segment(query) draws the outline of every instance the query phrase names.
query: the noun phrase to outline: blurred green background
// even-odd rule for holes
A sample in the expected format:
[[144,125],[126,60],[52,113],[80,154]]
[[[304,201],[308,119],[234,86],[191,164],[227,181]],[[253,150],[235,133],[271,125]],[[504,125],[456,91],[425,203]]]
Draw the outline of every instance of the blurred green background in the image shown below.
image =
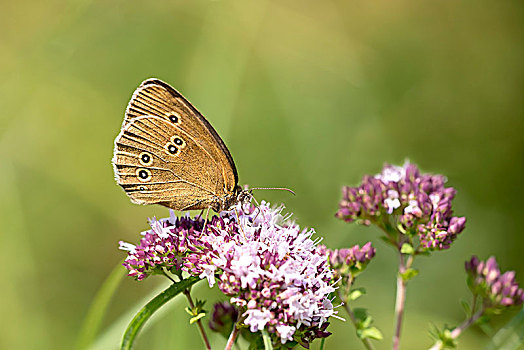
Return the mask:
[[[522,210],[524,161],[523,88],[524,82],[523,1],[303,1],[293,0],[89,1],[2,1],[0,13],[0,176],[2,243],[1,329],[0,349],[71,349],[75,345],[82,322],[99,287],[125,254],[117,249],[119,239],[136,243],[150,216],[167,217],[167,208],[134,206],[114,181],[111,163],[114,136],[118,134],[130,94],[145,78],[158,77],[175,86],[204,113],[226,142],[236,162],[242,184],[254,186],[286,186],[297,192],[296,198],[279,191],[257,192],[257,199],[284,203],[301,225],[314,227],[329,247],[345,247],[372,239],[379,254],[356,284],[369,290],[359,304],[368,307],[386,338],[377,349],[390,348],[395,282],[395,254],[379,240],[377,230],[344,223],[334,218],[342,184],[357,185],[364,174],[379,172],[384,162],[401,163],[408,157],[425,171],[445,174],[458,193],[454,202],[455,214],[467,216],[467,227],[451,249],[414,262],[422,273],[409,284],[402,346],[406,349],[426,348],[432,343],[427,331],[432,323],[455,325],[464,320],[459,300],[468,296],[462,263],[474,253],[483,258],[496,254],[502,268],[517,270],[517,279],[524,283]],[[159,276],[138,283],[125,277],[110,305],[96,349],[116,349],[126,323],[151,294],[166,284]],[[184,299],[174,301],[141,335],[135,349],[201,348],[196,327],[188,325]],[[335,334],[326,341],[326,349],[361,348],[349,322],[334,321],[330,328]],[[471,329],[462,337],[460,349],[475,349],[489,341],[479,329]],[[221,297],[202,284],[196,290],[196,297]],[[495,328],[507,321],[511,315],[496,319]],[[214,338],[218,349],[225,343]]]

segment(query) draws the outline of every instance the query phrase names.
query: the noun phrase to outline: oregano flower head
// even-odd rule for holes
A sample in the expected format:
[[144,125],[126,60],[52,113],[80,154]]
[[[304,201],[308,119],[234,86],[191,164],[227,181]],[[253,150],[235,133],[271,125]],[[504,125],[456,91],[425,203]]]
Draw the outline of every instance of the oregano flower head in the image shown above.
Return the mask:
[[302,229],[282,213],[283,207],[273,208],[263,201],[259,207],[238,204],[233,210],[222,212],[208,221],[204,230],[202,218],[176,217],[172,211],[170,219],[150,220],[151,229],[143,233],[143,238],[138,246],[120,242],[121,248],[129,251],[124,264],[130,275],[140,280],[165,268],[175,272],[182,271],[201,278],[206,278],[211,288],[217,281],[219,288],[239,311],[244,324],[254,333],[264,329],[283,344],[294,340],[306,345],[316,337],[327,337],[330,333],[325,331],[329,317],[336,315],[330,296],[335,289],[332,283],[333,272],[325,254],[320,253],[316,241],[312,241],[313,229]]
[[407,162],[402,166],[386,165],[380,174],[373,176],[366,175],[358,187],[343,187],[343,198],[340,202],[336,217],[348,222],[355,222],[366,225],[374,224],[386,230],[393,229],[411,237],[417,237],[420,250],[426,251],[447,249],[465,227],[466,218],[453,216],[451,202],[456,192],[454,188],[445,186],[446,178],[441,175],[424,174],[420,172],[416,165]]

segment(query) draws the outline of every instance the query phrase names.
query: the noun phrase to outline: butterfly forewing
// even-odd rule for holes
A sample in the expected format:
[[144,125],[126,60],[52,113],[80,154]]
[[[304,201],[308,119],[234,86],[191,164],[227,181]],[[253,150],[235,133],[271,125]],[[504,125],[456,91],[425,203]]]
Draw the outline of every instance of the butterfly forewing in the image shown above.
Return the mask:
[[178,124],[189,134],[198,140],[202,147],[220,158],[224,158],[232,172],[227,176],[232,176],[232,184],[236,185],[238,181],[237,171],[234,163],[229,151],[220,137],[211,125],[199,111],[186,99],[177,91],[168,84],[157,79],[148,79],[141,84],[139,88],[135,91],[132,98],[127,107],[124,121],[124,125],[128,123],[135,118],[145,115],[154,115],[165,119],[174,124]]
[[223,142],[206,120],[194,107],[169,85],[158,80],[151,79],[146,81],[135,91],[126,111],[126,115],[120,134],[116,137],[113,164],[117,183],[122,186],[133,202],[140,204],[161,204],[179,210],[213,208],[221,208],[220,199],[230,196],[237,190],[237,175],[233,160]]

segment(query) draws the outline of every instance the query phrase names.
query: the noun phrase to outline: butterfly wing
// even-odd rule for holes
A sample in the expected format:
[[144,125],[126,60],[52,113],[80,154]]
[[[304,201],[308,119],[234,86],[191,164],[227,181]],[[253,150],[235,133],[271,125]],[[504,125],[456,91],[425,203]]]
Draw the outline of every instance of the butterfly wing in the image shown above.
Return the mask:
[[217,208],[217,198],[227,196],[234,192],[237,182],[237,173],[231,156],[225,145],[216,132],[207,121],[194,107],[169,85],[158,80],[151,79],[144,82],[135,92],[128,106],[121,132],[116,138],[113,162],[116,180],[124,189],[134,203],[143,204],[161,204],[177,210],[213,208]]
[[158,79],[152,78],[144,81],[135,91],[127,107],[123,124],[124,126],[135,118],[146,115],[153,115],[166,119],[172,123],[179,124],[187,132],[193,136],[198,138],[200,144],[207,150],[214,153],[220,158],[225,157],[232,171],[233,179],[227,183],[234,188],[238,182],[238,177],[237,170],[232,157],[226,145],[212,126],[202,114],[185,98],[176,90],[168,84]]

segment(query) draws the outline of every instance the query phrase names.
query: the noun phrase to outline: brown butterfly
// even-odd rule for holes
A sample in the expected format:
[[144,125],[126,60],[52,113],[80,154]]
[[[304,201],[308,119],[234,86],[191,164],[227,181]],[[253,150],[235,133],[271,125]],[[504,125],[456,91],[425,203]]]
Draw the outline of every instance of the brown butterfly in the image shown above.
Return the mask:
[[115,140],[114,154],[112,160],[116,181],[125,191],[133,203],[142,204],[159,204],[176,210],[211,209],[217,212],[231,208],[237,203],[251,198],[251,190],[243,190],[238,184],[238,175],[232,156],[223,141],[211,125],[197,109],[177,91],[168,84],[158,79],[147,79],[135,91],[127,107],[121,131]]

